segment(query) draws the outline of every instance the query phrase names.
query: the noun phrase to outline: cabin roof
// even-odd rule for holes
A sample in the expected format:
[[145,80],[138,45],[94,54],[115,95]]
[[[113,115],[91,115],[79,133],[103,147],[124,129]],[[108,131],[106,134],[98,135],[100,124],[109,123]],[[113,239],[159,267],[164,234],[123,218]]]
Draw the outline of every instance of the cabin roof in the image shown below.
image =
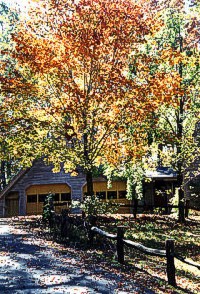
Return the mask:
[[27,169],[21,169],[13,178],[8,184],[0,193],[0,198],[1,198],[6,195],[19,180],[31,169],[29,168],[25,168]]
[[177,176],[177,174],[172,168],[168,167],[158,167],[154,170],[150,170],[146,171],[146,177],[151,178],[161,178],[159,179],[166,178],[176,178]]

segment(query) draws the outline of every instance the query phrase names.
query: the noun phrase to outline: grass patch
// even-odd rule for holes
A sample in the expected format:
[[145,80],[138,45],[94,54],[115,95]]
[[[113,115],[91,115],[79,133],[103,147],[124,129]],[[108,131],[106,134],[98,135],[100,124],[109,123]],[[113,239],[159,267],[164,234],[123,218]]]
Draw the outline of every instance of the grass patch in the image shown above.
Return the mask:
[[[171,216],[147,215],[140,215],[136,220],[131,217],[133,216],[127,216],[114,221],[108,225],[106,225],[106,220],[104,219],[105,230],[116,233],[116,228],[118,224],[126,226],[125,238],[142,244],[147,247],[161,249],[165,249],[165,243],[166,239],[175,239],[175,252],[184,257],[190,259],[199,264],[200,264],[200,212],[196,212],[188,218],[184,224],[180,224],[173,215]],[[171,292],[167,290],[168,287],[166,281],[166,259],[164,258],[157,257],[146,255],[137,250],[124,247],[125,249],[126,261],[134,267],[147,273],[156,278],[158,283],[156,293],[195,293],[200,293],[200,288],[199,284],[200,272],[196,267],[190,266],[176,259],[175,258],[177,288]],[[164,292],[160,288],[161,284],[165,288]]]

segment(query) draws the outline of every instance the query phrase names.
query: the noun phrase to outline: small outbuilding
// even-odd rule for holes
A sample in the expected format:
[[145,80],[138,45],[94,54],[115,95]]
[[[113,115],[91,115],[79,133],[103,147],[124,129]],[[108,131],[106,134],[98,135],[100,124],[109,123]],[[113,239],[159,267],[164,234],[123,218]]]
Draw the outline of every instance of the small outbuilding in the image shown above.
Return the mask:
[[[56,211],[58,212],[68,207],[72,200],[82,200],[87,190],[86,185],[86,175],[79,170],[78,175],[72,177],[70,173],[67,173],[61,168],[60,172],[54,174],[52,171],[53,166],[44,165],[44,161],[40,160],[33,163],[32,167],[22,170],[15,176],[4,190],[0,194],[0,217],[7,217],[21,215],[33,215],[42,213],[45,197],[50,193],[54,194],[54,200]],[[126,182],[122,181],[114,181],[111,188],[107,188],[107,181],[103,176],[98,178],[94,179],[94,193],[100,197],[104,201],[112,200],[119,203],[131,204],[126,198]],[[127,213],[131,210],[128,208],[123,208],[122,212]]]

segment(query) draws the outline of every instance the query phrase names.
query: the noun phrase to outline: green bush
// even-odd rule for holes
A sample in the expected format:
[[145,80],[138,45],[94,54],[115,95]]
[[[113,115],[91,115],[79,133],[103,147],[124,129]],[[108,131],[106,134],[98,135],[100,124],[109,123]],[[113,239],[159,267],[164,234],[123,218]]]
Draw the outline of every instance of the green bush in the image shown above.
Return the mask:
[[43,208],[43,212],[42,219],[45,224],[49,227],[51,228],[53,226],[53,222],[55,214],[53,202],[54,194],[51,194],[51,193],[47,196],[46,197]]
[[81,202],[75,201],[77,202],[72,202],[72,208],[79,207],[85,212],[86,216],[94,216],[96,217],[102,214],[105,215],[110,213],[114,213],[118,210],[119,206],[119,204],[108,202],[104,202],[98,197],[94,195],[92,196],[86,196],[86,198]]

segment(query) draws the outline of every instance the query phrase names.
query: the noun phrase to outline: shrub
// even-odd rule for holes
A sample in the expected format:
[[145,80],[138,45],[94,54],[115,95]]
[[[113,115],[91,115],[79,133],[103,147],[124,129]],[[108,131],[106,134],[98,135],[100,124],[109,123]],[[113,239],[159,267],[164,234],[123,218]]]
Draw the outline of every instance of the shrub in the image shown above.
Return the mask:
[[86,196],[86,198],[81,202],[72,203],[72,207],[80,207],[85,213],[87,217],[93,216],[97,217],[102,214],[107,215],[105,214],[114,213],[118,210],[119,206],[119,204],[108,202],[104,202],[98,197],[94,195],[92,196]]
[[42,219],[45,224],[51,228],[53,226],[53,222],[55,214],[53,202],[54,194],[51,194],[51,193],[46,197],[43,208],[43,212]]

